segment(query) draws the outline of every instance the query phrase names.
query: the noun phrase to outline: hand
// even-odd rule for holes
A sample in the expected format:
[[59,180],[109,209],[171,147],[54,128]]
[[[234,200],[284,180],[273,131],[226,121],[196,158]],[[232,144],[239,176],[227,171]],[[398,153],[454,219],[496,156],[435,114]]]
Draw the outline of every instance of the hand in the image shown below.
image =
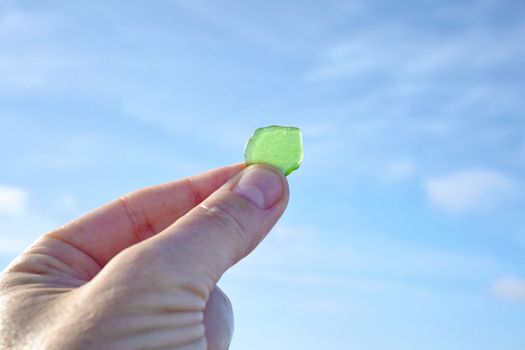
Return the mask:
[[285,177],[270,166],[258,165],[245,168],[239,164],[213,170],[197,176],[140,190],[120,198],[44,236],[21,255],[0,275],[0,349],[185,349],[227,349],[232,336],[233,316],[229,300],[215,285],[226,270],[252,251],[271,229],[285,209],[288,199],[288,187]]

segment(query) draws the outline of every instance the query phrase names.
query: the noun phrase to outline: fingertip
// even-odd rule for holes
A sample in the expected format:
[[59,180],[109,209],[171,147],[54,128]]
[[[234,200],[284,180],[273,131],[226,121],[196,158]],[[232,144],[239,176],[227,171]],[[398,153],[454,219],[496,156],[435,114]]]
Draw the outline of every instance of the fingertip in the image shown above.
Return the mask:
[[225,293],[220,288],[215,287],[210,294],[204,313],[204,321],[206,329],[206,337],[208,344],[210,350],[213,349],[220,350],[228,348],[232,338],[234,330],[234,316],[231,302]]

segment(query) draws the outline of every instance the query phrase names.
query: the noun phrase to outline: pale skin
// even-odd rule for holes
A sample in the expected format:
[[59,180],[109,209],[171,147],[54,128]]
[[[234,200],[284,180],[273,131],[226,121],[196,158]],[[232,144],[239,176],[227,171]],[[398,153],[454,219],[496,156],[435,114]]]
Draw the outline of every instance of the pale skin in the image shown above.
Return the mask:
[[271,229],[285,210],[288,200],[288,187],[286,179],[278,170],[266,165],[257,165],[246,168],[240,163],[205,172],[196,176],[143,189],[124,196],[42,237],[13,262],[0,276],[0,349],[126,349],[228,350],[233,331],[233,315],[230,301],[216,284],[224,272],[252,251]]

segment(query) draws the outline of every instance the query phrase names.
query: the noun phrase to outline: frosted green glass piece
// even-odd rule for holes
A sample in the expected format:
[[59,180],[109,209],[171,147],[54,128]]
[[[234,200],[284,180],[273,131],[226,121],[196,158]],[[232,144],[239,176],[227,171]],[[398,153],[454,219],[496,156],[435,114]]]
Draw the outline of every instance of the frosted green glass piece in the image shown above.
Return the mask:
[[256,129],[254,133],[247,142],[244,155],[246,164],[264,163],[269,164],[279,169],[286,175],[297,169],[301,165],[303,156],[302,137],[300,129],[295,127],[273,126]]

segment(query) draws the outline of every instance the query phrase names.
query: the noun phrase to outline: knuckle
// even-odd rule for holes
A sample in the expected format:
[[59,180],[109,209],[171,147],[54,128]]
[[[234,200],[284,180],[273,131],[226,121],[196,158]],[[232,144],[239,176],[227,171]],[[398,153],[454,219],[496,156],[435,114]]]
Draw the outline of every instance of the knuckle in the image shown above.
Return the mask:
[[133,234],[138,242],[142,241],[154,235],[156,231],[152,223],[149,219],[148,215],[139,207],[134,204],[133,194],[129,195],[125,195],[121,197],[117,200],[121,207],[124,212]]
[[249,235],[250,229],[246,219],[238,209],[230,204],[226,203],[219,203],[211,207],[207,210],[206,215],[214,230],[220,231],[222,233],[230,235],[232,239],[244,241]]

